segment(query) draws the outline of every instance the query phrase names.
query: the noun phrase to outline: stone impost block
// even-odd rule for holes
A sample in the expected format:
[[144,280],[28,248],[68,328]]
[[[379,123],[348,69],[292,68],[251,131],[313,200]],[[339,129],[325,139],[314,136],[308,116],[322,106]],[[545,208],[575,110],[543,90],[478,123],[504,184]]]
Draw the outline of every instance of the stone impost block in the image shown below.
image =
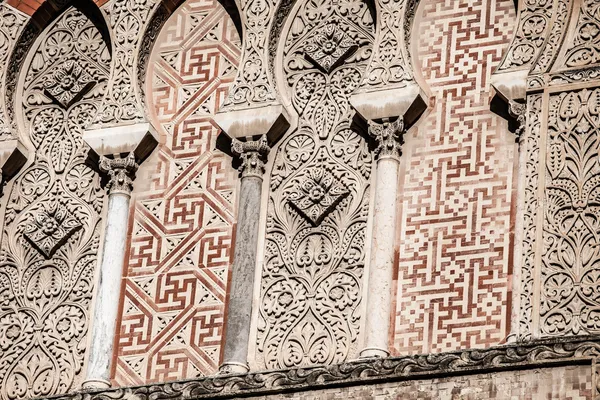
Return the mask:
[[0,142],[0,171],[4,180],[7,180],[15,176],[27,161],[27,150],[23,144],[17,139],[12,139]]
[[498,73],[492,74],[490,81],[496,95],[506,103],[510,101],[523,101],[526,96],[526,80],[528,73],[528,69],[521,70],[516,70],[508,72]]
[[405,126],[410,126],[420,117],[427,107],[427,96],[417,83],[412,83],[402,87],[353,94],[350,100],[351,104],[364,120],[379,120],[383,118],[404,117]]
[[150,123],[136,123],[138,124],[123,125],[105,128],[84,131],[83,139],[91,148],[97,156],[110,156],[130,153],[134,153],[139,163],[146,159],[158,144],[158,135],[156,131]]
[[290,128],[290,117],[284,107],[278,104],[269,105],[253,108],[220,112],[214,117],[215,122],[217,123],[225,135],[232,139],[239,139],[255,137],[266,134],[269,143],[273,144]]

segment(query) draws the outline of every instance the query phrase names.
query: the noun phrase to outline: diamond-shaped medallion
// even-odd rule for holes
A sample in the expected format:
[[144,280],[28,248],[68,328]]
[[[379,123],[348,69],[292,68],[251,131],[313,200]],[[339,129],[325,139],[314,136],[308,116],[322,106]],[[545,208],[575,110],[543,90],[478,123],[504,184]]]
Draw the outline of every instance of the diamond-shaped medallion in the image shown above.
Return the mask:
[[341,64],[348,57],[358,49],[357,43],[345,32],[336,24],[328,24],[322,29],[316,29],[310,37],[308,38],[304,48],[305,56],[317,67],[328,73]]
[[93,78],[81,65],[71,60],[64,63],[45,80],[44,87],[46,93],[56,102],[66,109],[84,96],[96,84]]
[[314,226],[318,226],[350,192],[347,188],[340,184],[332,174],[325,170],[320,168],[312,168],[308,173],[296,186],[289,195],[288,200],[291,205],[296,209],[298,213],[308,220]]
[[76,231],[83,226],[65,207],[57,203],[51,203],[48,208],[39,211],[34,217],[34,221],[25,227],[24,235],[40,253],[49,259]]

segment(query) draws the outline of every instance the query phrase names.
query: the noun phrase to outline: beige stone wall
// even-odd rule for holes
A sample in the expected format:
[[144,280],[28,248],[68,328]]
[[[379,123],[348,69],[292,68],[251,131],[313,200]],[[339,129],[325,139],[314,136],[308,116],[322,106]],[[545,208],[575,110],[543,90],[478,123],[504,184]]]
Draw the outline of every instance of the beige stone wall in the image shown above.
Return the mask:
[[389,383],[312,391],[256,397],[256,400],[338,400],[350,399],[373,400],[507,400],[549,400],[553,399],[592,400],[592,374],[589,366],[566,366],[568,367],[544,368],[521,371],[508,371],[496,373],[434,379],[430,380]]

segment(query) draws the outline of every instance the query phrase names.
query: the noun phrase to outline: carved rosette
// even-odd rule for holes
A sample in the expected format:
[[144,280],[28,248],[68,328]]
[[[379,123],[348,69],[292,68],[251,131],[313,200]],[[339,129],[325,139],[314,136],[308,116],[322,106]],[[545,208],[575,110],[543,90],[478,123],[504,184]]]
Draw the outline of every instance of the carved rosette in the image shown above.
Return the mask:
[[262,178],[265,172],[265,166],[270,149],[266,136],[264,134],[259,140],[253,141],[247,141],[243,142],[233,138],[231,147],[233,155],[240,159],[239,173],[241,178],[252,177]]
[[107,188],[109,195],[116,194],[123,194],[130,196],[133,189],[133,182],[135,178],[135,174],[139,167],[135,160],[135,156],[134,153],[129,153],[128,157],[111,159],[102,156],[99,163],[100,171],[108,175],[109,177]]
[[377,159],[393,158],[399,161],[402,154],[401,146],[404,142],[403,138],[404,132],[404,123],[402,118],[399,118],[392,122],[388,120],[378,123],[373,121],[369,121],[369,135],[376,141],[377,145],[375,153]]

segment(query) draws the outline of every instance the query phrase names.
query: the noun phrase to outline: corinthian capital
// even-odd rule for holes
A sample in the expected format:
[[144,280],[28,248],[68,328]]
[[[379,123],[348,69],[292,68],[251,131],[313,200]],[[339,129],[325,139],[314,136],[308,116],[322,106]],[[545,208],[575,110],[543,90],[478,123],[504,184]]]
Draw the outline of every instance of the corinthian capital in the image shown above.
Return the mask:
[[401,148],[403,143],[404,123],[402,118],[398,118],[396,121],[390,123],[389,119],[384,119],[383,123],[377,123],[373,121],[369,121],[369,134],[378,143],[375,152],[377,159],[390,158],[394,158],[399,159],[402,153]]
[[526,124],[526,112],[527,108],[526,104],[517,102],[510,99],[509,103],[509,107],[508,111],[511,116],[517,120],[518,126],[515,133],[519,139],[522,138],[522,134],[525,128]]
[[265,166],[270,149],[266,135],[263,135],[259,140],[253,141],[247,141],[243,142],[236,139],[232,139],[232,153],[241,160],[241,164],[239,170],[241,178],[250,177],[257,177],[262,179],[262,177],[265,172]]
[[99,164],[100,171],[108,175],[110,180],[107,186],[108,192],[110,194],[122,194],[131,195],[133,188],[133,181],[135,178],[135,174],[138,168],[138,164],[136,163],[134,154],[132,151],[127,157],[111,159],[101,156]]

